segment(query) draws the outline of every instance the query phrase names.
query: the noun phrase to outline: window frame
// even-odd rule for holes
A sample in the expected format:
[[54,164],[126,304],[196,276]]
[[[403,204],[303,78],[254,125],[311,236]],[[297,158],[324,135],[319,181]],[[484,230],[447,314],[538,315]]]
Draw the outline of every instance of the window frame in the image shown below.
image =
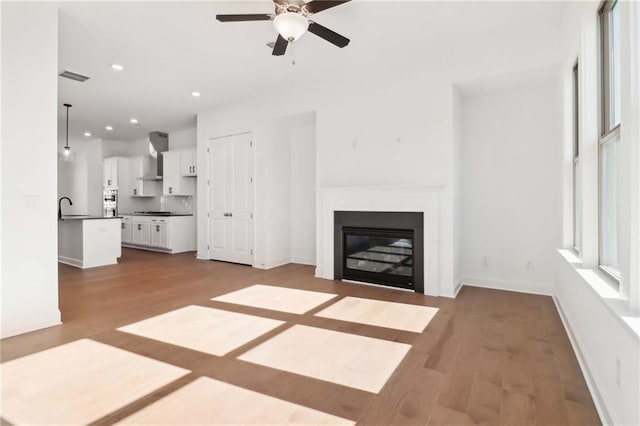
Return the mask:
[[[609,143],[620,143],[620,123],[612,124],[611,114],[615,100],[612,96],[611,83],[612,61],[611,34],[610,30],[611,12],[617,4],[619,0],[604,0],[598,10],[599,28],[599,43],[600,94],[599,99],[600,115],[598,149],[598,268],[611,278],[618,289],[620,284],[620,273],[609,265],[603,264],[602,259],[603,240],[602,233],[603,229],[602,224],[603,213],[602,208],[602,188],[603,172],[602,157],[603,147]],[[619,236],[615,235],[617,242]]]
[[579,194],[580,185],[578,173],[580,164],[579,129],[579,121],[580,107],[579,102],[580,98],[579,93],[579,59],[576,59],[572,69],[572,83],[573,91],[572,95],[573,103],[573,109],[572,113],[573,117],[573,157],[572,161],[573,167],[573,240],[572,245],[575,252],[580,256],[582,239],[580,237],[582,233],[579,225],[582,212]]
[[611,121],[614,100],[612,96],[611,81],[612,62],[610,32],[610,13],[618,3],[618,0],[604,0],[598,11],[600,28],[600,44],[599,48],[600,70],[600,113],[601,117],[600,130],[601,139],[606,138],[611,133],[619,130],[620,123],[613,124]]

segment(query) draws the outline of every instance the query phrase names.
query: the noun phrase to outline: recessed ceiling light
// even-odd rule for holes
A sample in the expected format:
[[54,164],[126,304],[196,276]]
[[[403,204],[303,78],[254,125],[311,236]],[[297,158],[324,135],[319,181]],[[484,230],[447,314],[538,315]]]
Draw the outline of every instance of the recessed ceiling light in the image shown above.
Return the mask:
[[201,93],[197,91],[195,91],[190,94],[194,97],[200,97],[201,95]]
[[84,136],[89,137],[93,135],[89,132],[85,132],[84,135]]
[[106,127],[105,125],[105,129],[108,131],[112,131],[113,129],[114,128],[110,125],[107,125]]
[[124,67],[122,65],[118,64],[112,64],[111,67],[114,70],[119,71],[123,71],[124,69]]
[[138,124],[139,123],[138,119],[134,118],[131,118],[130,121],[130,123],[134,124]]

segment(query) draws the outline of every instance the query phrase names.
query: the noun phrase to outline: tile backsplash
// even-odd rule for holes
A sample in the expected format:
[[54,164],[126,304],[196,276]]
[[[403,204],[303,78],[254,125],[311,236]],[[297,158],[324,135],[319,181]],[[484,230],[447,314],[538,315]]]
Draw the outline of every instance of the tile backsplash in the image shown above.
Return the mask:
[[169,197],[159,197],[160,203],[160,211],[167,211],[175,213],[188,214],[193,214],[193,196]]
[[190,196],[181,196],[179,197],[171,196],[163,197],[143,198],[137,199],[133,211],[161,211],[184,214],[193,214],[194,210],[194,197]]

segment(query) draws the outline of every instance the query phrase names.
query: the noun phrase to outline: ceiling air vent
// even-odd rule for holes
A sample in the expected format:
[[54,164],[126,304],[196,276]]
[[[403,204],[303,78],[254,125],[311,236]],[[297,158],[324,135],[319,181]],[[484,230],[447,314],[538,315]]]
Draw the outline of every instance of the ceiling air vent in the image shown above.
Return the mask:
[[81,82],[84,82],[90,78],[90,77],[76,73],[66,70],[59,74],[62,77]]

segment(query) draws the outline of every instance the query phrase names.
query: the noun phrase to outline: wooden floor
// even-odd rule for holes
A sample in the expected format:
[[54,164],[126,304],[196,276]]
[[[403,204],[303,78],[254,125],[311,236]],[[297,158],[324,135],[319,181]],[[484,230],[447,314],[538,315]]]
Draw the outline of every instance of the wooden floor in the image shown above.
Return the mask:
[[[193,253],[170,255],[125,249],[119,265],[83,270],[59,265],[60,301],[63,325],[3,340],[1,358],[5,362],[82,338],[86,338],[188,370],[189,374],[99,419],[93,424],[111,424],[135,413],[159,399],[201,378],[210,378],[361,424],[401,425],[405,424],[440,425],[490,424],[501,425],[588,425],[600,422],[574,353],[551,298],[547,297],[467,287],[463,288],[456,299],[436,298],[396,290],[315,279],[313,267],[292,264],[267,271],[226,263],[195,260]],[[296,324],[408,344],[412,347],[378,394],[239,360],[240,356]],[[117,328],[189,305],[198,305],[282,321],[286,324],[223,356],[216,356],[118,331]],[[348,296],[435,307],[439,309],[422,334],[316,316],[317,312]],[[302,315],[214,301],[209,299],[256,284],[262,284],[333,293],[339,296]]]

